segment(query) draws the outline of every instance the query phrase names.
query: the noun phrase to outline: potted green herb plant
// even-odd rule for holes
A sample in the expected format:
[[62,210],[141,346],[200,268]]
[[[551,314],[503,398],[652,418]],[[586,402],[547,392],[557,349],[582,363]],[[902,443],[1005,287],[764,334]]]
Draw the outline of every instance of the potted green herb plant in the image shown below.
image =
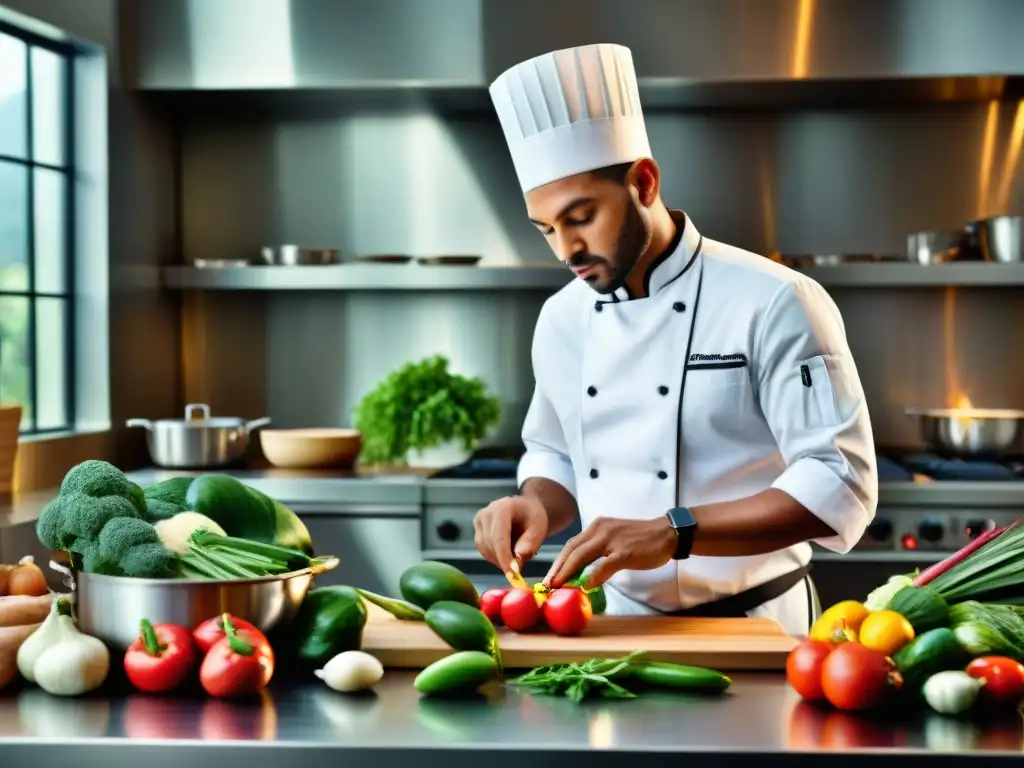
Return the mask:
[[440,467],[458,464],[466,460],[477,446],[498,424],[501,413],[500,404],[480,378],[457,375],[449,372],[449,360],[440,354],[404,366],[392,372],[360,401],[355,410],[355,423],[364,438],[360,461],[369,464],[406,464],[419,467]]

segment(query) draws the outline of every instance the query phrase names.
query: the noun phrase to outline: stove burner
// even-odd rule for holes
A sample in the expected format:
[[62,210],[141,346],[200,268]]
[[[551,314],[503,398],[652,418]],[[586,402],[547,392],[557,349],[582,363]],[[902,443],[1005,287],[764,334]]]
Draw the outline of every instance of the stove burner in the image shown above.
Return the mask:
[[[1012,481],[1024,479],[1024,464],[1017,461],[994,461],[944,458],[933,454],[915,453],[884,460],[899,470],[915,474],[923,475],[938,481]],[[883,459],[879,458],[879,467],[881,476]]]

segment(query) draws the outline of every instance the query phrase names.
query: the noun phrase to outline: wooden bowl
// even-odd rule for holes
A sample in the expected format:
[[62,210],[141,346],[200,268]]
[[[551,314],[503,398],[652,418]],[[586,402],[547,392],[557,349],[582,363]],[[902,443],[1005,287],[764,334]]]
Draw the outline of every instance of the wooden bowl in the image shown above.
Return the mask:
[[286,430],[274,429],[264,429],[259,433],[263,454],[272,465],[282,468],[307,468],[352,467],[363,446],[361,431],[344,428],[311,428]]

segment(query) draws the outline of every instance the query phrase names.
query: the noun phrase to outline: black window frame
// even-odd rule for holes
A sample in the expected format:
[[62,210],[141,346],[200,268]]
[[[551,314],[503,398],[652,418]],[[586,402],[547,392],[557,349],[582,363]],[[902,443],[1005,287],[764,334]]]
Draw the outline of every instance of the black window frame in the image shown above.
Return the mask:
[[[77,381],[76,368],[76,261],[77,251],[75,198],[76,194],[76,166],[74,132],[75,110],[74,59],[78,51],[73,44],[50,39],[20,27],[0,21],[0,32],[26,44],[26,147],[25,158],[0,154],[0,164],[12,164],[26,169],[27,255],[27,291],[7,291],[0,289],[0,297],[26,298],[28,304],[27,333],[28,402],[31,418],[22,420],[20,436],[44,435],[74,431],[76,424]],[[62,292],[36,291],[35,169],[43,169],[61,173],[65,179],[63,232],[65,281]],[[58,299],[64,302],[65,311],[64,378],[63,387],[65,424],[39,429],[39,399],[36,321],[38,299]],[[32,62],[33,48],[44,49],[61,57],[63,69],[64,84],[62,125],[63,165],[39,162],[35,159],[34,122],[34,76]]]

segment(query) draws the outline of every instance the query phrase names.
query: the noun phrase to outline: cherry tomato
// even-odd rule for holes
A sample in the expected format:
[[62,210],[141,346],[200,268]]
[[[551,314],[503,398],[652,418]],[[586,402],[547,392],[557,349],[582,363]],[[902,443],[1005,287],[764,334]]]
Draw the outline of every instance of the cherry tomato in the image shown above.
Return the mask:
[[981,693],[984,700],[998,704],[1018,705],[1024,698],[1024,664],[1006,657],[988,656],[977,658],[968,664],[966,671],[970,676],[986,681]]
[[822,668],[825,660],[833,650],[833,646],[829,642],[809,639],[802,642],[791,651],[787,658],[786,665],[786,678],[791,687],[803,698],[809,701],[814,701],[826,698],[822,685]]
[[484,591],[481,595],[481,611],[494,623],[501,621],[501,607],[503,599],[510,590],[507,588],[492,588]]
[[895,668],[893,661],[882,652],[868,648],[858,643],[846,642],[834,648],[825,659],[822,665],[822,688],[826,699],[835,707],[842,710],[862,710],[880,705],[891,688],[897,688],[902,685],[902,680]]
[[564,587],[556,590],[548,596],[543,605],[543,613],[546,624],[557,634],[563,636],[580,635],[587,627],[593,614],[589,596],[583,590],[573,587]]
[[540,602],[531,590],[518,588],[510,589],[503,599],[501,605],[501,620],[509,628],[516,632],[524,632],[534,628],[543,620],[544,614]]
[[263,635],[252,623],[233,615],[227,614],[222,614],[202,622],[193,632],[193,639],[203,655],[207,653],[217,642],[225,637],[224,624],[224,615],[230,616],[231,623],[236,630],[245,630]]

